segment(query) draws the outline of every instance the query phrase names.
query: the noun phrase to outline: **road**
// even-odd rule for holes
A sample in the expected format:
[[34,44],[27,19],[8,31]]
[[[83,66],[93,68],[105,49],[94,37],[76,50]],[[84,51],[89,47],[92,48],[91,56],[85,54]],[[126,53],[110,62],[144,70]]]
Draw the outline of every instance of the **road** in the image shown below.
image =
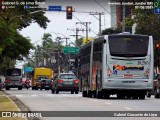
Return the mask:
[[[112,96],[112,98],[110,99],[105,99],[87,98],[83,98],[81,94],[82,93],[76,94],[70,94],[70,92],[61,92],[58,94],[51,94],[50,90],[45,91],[47,90],[38,91],[29,89],[29,90],[24,89],[22,90],[12,89],[5,91],[8,93],[12,96],[15,96],[20,100],[27,106],[28,106],[31,111],[114,111],[117,113],[116,111],[123,111],[127,112],[132,111],[160,111],[160,99],[156,99],[152,96],[151,98],[147,98],[144,100],[137,100],[127,99],[119,100],[121,99],[116,99],[116,96]],[[105,119],[114,120],[134,120],[138,118],[135,117],[76,117],[76,120],[107,120]],[[143,117],[137,119],[139,120],[159,120],[159,118],[157,117]],[[74,119],[75,120],[75,117],[66,117],[68,118],[60,117],[54,117],[54,120],[70,120]],[[41,120],[53,120],[53,118],[51,117],[47,117],[45,118],[41,118]],[[93,116],[95,115],[94,113]]]

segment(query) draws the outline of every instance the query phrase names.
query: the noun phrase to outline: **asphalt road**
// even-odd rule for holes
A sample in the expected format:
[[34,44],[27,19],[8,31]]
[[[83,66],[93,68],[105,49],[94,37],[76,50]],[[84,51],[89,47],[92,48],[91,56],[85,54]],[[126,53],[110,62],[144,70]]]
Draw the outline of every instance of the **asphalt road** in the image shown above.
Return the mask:
[[[110,99],[105,99],[87,98],[83,98],[81,94],[82,93],[76,94],[70,94],[70,92],[61,92],[58,94],[51,94],[51,90],[45,90],[39,91],[41,90],[30,90],[32,89],[26,90],[27,89],[19,90],[15,89],[11,89],[5,92],[9,93],[11,96],[15,96],[20,100],[27,106],[28,106],[31,111],[97,111],[114,111],[116,112],[111,114],[116,114],[120,113],[117,111],[124,111],[124,114],[127,114],[133,111],[150,111],[152,114],[152,111],[160,111],[160,99],[156,99],[152,96],[151,98],[147,98],[144,100],[137,100],[127,99],[119,100],[121,99],[116,99],[116,96],[112,96],[112,98]],[[136,120],[134,119],[143,120],[159,120],[160,118],[160,117],[54,117],[54,120],[105,120]],[[92,114],[89,116],[95,116],[99,114],[95,112],[91,112],[93,113],[81,113],[84,114]],[[47,117],[43,118],[39,119],[46,120],[53,120],[53,117]],[[52,112],[52,115],[57,113]],[[51,114],[48,112],[46,112],[46,114]],[[61,114],[60,112],[56,115]],[[106,112],[106,114],[110,114],[108,113]],[[63,114],[66,112],[62,113]]]

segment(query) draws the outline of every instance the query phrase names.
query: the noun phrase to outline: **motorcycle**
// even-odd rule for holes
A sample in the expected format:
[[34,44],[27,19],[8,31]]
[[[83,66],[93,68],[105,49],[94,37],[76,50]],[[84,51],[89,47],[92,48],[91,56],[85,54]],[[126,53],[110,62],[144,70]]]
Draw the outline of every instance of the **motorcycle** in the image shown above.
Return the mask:
[[27,90],[31,87],[29,86],[31,85],[27,84],[25,86]]

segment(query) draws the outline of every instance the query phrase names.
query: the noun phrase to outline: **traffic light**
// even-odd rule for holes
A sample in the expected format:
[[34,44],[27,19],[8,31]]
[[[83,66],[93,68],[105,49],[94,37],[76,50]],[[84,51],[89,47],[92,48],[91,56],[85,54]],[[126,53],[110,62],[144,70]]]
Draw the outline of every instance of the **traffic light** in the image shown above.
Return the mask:
[[67,6],[66,9],[66,18],[68,19],[72,19],[72,14],[73,10],[72,12],[72,6]]
[[158,44],[156,44],[156,48],[160,48],[160,45]]
[[158,57],[160,54],[160,44],[157,43],[155,47],[155,52]]

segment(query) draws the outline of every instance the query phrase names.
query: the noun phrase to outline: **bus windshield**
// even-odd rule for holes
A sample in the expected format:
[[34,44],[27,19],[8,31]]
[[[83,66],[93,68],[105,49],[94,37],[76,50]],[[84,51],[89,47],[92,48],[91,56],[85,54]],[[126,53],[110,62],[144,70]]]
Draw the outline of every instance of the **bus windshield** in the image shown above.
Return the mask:
[[109,43],[110,55],[114,56],[125,57],[142,57],[146,56],[148,51],[149,37],[147,36],[122,36],[116,35],[118,36],[111,36],[113,35],[109,36]]
[[21,74],[21,69],[7,69],[7,76],[20,76]]

